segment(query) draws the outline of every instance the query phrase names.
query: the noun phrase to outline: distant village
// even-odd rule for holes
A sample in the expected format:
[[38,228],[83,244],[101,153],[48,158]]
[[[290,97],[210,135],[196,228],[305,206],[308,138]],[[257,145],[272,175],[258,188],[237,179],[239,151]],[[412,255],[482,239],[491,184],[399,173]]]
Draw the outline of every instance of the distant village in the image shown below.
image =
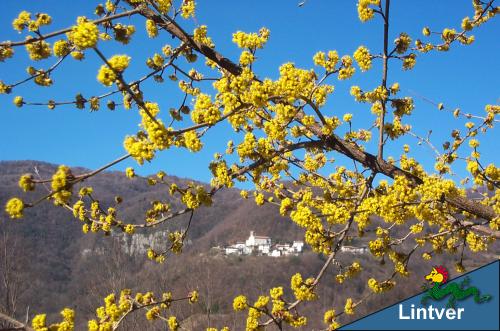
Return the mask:
[[[250,234],[248,238],[245,242],[237,242],[234,244],[222,247],[213,247],[227,256],[232,255],[242,256],[247,255],[253,255],[277,257],[290,256],[297,256],[303,253],[304,249],[304,245],[303,241],[295,241],[287,243],[279,243],[273,244],[271,237],[265,236],[259,236],[255,235],[254,231],[250,231]],[[355,254],[355,255],[367,253],[367,247],[342,246],[340,251],[347,253]]]
[[302,241],[294,241],[291,243],[279,243],[273,244],[271,238],[267,236],[258,236],[254,234],[254,231],[250,231],[250,235],[245,242],[240,242],[220,248],[225,255],[256,255],[276,257],[289,256],[297,256],[303,252],[304,244]]

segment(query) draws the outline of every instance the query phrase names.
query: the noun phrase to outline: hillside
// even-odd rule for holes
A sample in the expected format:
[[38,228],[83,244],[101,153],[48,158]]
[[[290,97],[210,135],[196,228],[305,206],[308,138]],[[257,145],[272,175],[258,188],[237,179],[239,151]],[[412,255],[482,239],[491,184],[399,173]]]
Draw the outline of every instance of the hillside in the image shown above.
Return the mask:
[[[297,257],[276,258],[264,257],[225,257],[211,253],[210,248],[246,238],[250,230],[267,235],[278,241],[302,239],[302,231],[290,221],[280,216],[276,207],[266,206],[256,208],[253,200],[242,200],[237,189],[226,189],[217,193],[212,208],[203,208],[195,213],[188,239],[190,243],[181,255],[171,257],[163,264],[159,265],[147,260],[144,255],[129,255],[124,248],[121,236],[104,237],[101,233],[84,235],[81,231],[81,223],[73,218],[71,213],[46,202],[36,208],[27,210],[25,219],[9,221],[3,211],[0,215],[0,231],[4,244],[8,240],[9,253],[0,259],[8,258],[14,267],[16,289],[19,293],[15,307],[10,307],[18,317],[25,315],[28,306],[30,316],[38,312],[47,312],[51,318],[64,306],[75,308],[78,313],[77,320],[82,330],[84,321],[89,319],[107,294],[125,288],[141,291],[151,290],[159,292],[170,290],[180,297],[192,289],[199,289],[200,301],[197,305],[175,305],[172,312],[184,320],[188,329],[201,330],[209,324],[234,326],[241,325],[245,318],[244,314],[232,312],[231,306],[232,298],[241,293],[248,294],[252,300],[267,292],[270,287],[280,285],[289,288],[290,276],[299,271],[305,276],[317,274],[325,258],[309,252]],[[179,201],[171,198],[165,186],[150,186],[145,178],[128,179],[121,172],[104,172],[83,183],[94,187],[94,191],[104,205],[112,204],[117,194],[124,198],[119,213],[127,222],[141,222],[150,200],[168,201],[175,207],[180,207]],[[340,285],[334,281],[335,271],[330,269],[320,288],[320,298],[300,311],[315,317],[304,331],[319,328],[322,312],[330,308],[342,306],[347,296],[357,297],[367,293],[366,284],[368,274],[364,273],[355,281]],[[37,168],[42,177],[48,177],[57,169],[56,165],[35,161],[1,161],[0,166],[0,205],[4,206],[7,200],[14,195],[24,197],[17,185],[18,177]],[[376,297],[357,310],[361,314],[365,314],[418,291],[424,275],[433,263],[444,262],[451,267],[453,258],[439,255],[434,261],[420,264],[415,273],[403,281],[407,286],[397,288],[389,298]],[[382,277],[388,273],[387,268],[367,255],[340,254],[339,261],[349,263],[355,258],[373,275]],[[185,227],[187,219],[181,217],[149,231],[135,234],[144,242],[154,233],[159,242],[166,231]],[[494,244],[489,252],[464,261],[467,267],[473,268],[498,258],[498,245]],[[145,324],[142,315],[128,321],[125,330],[155,329],[153,325]],[[183,185],[191,180],[169,176],[166,180]],[[44,192],[39,188],[26,199],[31,201]],[[4,302],[5,288],[0,287],[0,302]],[[72,168],[75,174],[89,171],[82,168]],[[162,329],[161,322],[155,328]]]

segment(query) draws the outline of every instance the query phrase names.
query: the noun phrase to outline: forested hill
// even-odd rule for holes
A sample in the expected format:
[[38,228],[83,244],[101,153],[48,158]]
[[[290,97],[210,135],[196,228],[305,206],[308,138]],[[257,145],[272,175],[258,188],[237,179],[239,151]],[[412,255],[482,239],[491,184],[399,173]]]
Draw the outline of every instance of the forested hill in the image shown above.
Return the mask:
[[[3,282],[0,286],[0,309],[23,320],[28,308],[30,317],[35,313],[46,312],[50,321],[63,307],[71,307],[77,310],[77,330],[85,329],[85,321],[93,317],[94,312],[107,294],[129,287],[134,291],[172,292],[178,296],[184,296],[189,290],[196,289],[200,292],[200,302],[195,305],[181,304],[172,308],[187,330],[203,330],[208,325],[244,325],[245,315],[233,311],[231,305],[234,296],[244,292],[252,300],[268,292],[272,286],[282,286],[288,291],[291,276],[297,272],[307,277],[316,275],[326,258],[308,251],[301,256],[278,258],[253,256],[243,257],[226,257],[212,253],[211,247],[244,240],[252,229],[259,235],[269,235],[275,242],[302,239],[303,233],[293,222],[279,215],[277,207],[268,205],[256,207],[253,199],[243,200],[237,189],[224,189],[215,194],[213,207],[200,209],[195,212],[188,236],[188,244],[181,255],[169,257],[163,265],[150,261],[143,254],[130,256],[124,247],[123,235],[82,234],[82,223],[73,217],[71,212],[46,201],[34,208],[27,209],[22,220],[10,220],[2,209],[0,213],[0,250],[6,254],[0,254],[1,266],[8,259],[9,268],[1,268],[0,276],[10,278],[10,295],[16,294],[15,304],[6,305],[6,289]],[[173,211],[184,208],[178,199],[170,196],[166,185],[149,186],[147,178],[128,179],[123,172],[110,171],[101,173],[85,181],[82,185],[94,187],[94,196],[105,206],[113,205],[117,194],[124,199],[118,209],[121,220],[132,223],[142,223],[150,201],[159,200],[170,203]],[[346,297],[360,297],[366,294],[367,273],[352,281],[341,285],[335,282],[336,267],[330,267],[320,286],[318,299],[301,310],[310,316],[311,323],[303,330],[310,330],[321,327],[322,313],[327,309],[343,307]],[[43,178],[49,178],[57,170],[57,165],[36,161],[0,161],[0,204],[2,208],[10,197],[18,196],[27,201],[34,201],[48,191],[40,184],[36,191],[26,194],[18,187],[19,176],[26,173],[38,174]],[[442,263],[452,268],[457,256],[439,256],[430,262],[420,263],[408,279],[396,279],[402,286],[396,288],[390,297],[376,297],[357,309],[358,317],[418,291],[423,277],[433,263]],[[382,264],[367,254],[357,255],[339,254],[339,261],[346,264],[358,259],[370,276],[381,279],[392,272],[390,263]],[[156,228],[136,233],[146,246],[151,237],[160,245],[166,231],[185,228],[188,218],[184,216],[169,221]],[[472,259],[466,254],[465,265],[471,269],[498,258],[498,245],[494,244],[490,252],[477,255]],[[143,317],[135,317],[124,325],[124,330],[163,330],[165,325],[146,322]],[[167,175],[166,181],[176,183],[181,187],[191,180]],[[82,168],[71,168],[75,175],[90,171]]]

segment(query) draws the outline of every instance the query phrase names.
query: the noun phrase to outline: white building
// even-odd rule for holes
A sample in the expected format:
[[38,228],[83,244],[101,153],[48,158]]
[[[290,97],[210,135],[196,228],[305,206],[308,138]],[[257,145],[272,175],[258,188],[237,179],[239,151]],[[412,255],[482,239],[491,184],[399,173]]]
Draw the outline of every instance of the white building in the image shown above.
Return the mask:
[[270,254],[269,255],[269,256],[274,257],[280,257],[281,255],[281,251],[280,251],[276,249],[275,249],[273,250],[272,250]]
[[234,254],[239,255],[247,255],[251,253],[251,250],[242,242],[236,242],[238,243],[225,247],[225,254],[228,255]]
[[347,246],[342,246],[341,249],[342,252],[350,253],[355,254],[363,254],[367,252],[367,247],[363,247]]
[[297,253],[298,253],[302,252],[304,244],[302,241],[294,241],[292,245],[292,246]]
[[291,244],[289,243],[272,245],[272,241],[270,237],[266,236],[256,236],[252,230],[249,236],[245,243],[241,242],[231,245],[225,247],[225,254],[229,255],[233,254],[238,255],[248,255],[254,253],[261,255],[265,255],[274,257],[278,257],[292,255],[297,255],[303,251],[304,242],[300,241],[295,241]]
[[266,236],[256,236],[254,235],[254,231],[250,231],[250,235],[246,242],[245,241],[246,246],[252,246],[271,245],[271,238]]

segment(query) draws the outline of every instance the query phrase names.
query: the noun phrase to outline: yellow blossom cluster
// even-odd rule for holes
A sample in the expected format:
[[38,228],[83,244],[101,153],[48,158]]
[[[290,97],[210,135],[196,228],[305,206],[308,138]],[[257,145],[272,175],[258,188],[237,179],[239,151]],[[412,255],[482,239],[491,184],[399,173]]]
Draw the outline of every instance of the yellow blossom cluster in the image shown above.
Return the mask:
[[215,48],[215,45],[210,37],[207,36],[207,26],[205,25],[201,25],[195,29],[193,35],[193,39],[194,41],[207,46],[211,48]]
[[23,217],[23,211],[25,207],[24,203],[21,199],[17,198],[11,198],[7,203],[5,209],[7,213],[12,219],[21,218]]
[[125,55],[115,55],[107,60],[108,63],[100,67],[97,77],[97,80],[106,86],[110,86],[116,81],[118,77],[117,75],[122,73],[129,65],[130,57]]
[[339,57],[337,51],[329,51],[326,55],[324,52],[320,51],[321,52],[318,52],[314,55],[313,60],[314,64],[318,66],[324,67],[327,73],[333,72],[335,71],[335,67],[339,61]]
[[403,58],[403,69],[405,70],[409,70],[413,68],[415,66],[416,62],[416,56],[414,53],[410,53],[410,54],[404,57]]
[[99,30],[97,26],[92,22],[88,21],[86,17],[82,16],[77,18],[77,25],[74,26],[71,31],[67,33],[68,40],[79,49],[82,50],[89,48],[95,47],[97,43],[99,35]]
[[25,174],[21,176],[18,183],[19,187],[25,192],[32,191],[35,189],[35,184],[33,180],[33,175],[31,174]]
[[201,93],[197,96],[194,104],[194,108],[191,113],[191,117],[194,123],[198,124],[203,123],[214,124],[220,120],[221,116],[218,104],[213,103],[209,95]]
[[46,314],[41,314],[35,315],[32,320],[31,327],[36,331],[53,331],[51,330],[60,331],[74,331],[74,326],[75,312],[71,309],[65,308],[59,313],[62,317],[62,322],[46,325]]
[[71,182],[74,178],[69,167],[64,165],[60,165],[55,173],[52,178],[51,184],[51,188],[53,193],[52,197],[54,201],[54,204],[58,205],[67,203],[71,197],[72,193],[72,184]]
[[324,315],[324,323],[328,325],[328,331],[339,329],[340,325],[339,323],[335,321],[335,310],[331,309],[331,310],[326,311]]
[[149,19],[147,19],[145,24],[147,33],[150,38],[155,38],[158,34],[158,29],[155,22],[153,20]]
[[[120,23],[118,23],[114,25],[113,26],[114,39],[119,42],[125,45],[129,43],[132,37],[136,30],[134,25],[124,25]],[[104,38],[108,40],[109,37]]]
[[297,300],[308,301],[316,300],[317,296],[313,291],[314,278],[309,278],[304,281],[300,273],[297,273],[291,277],[291,287]]
[[355,306],[353,303],[353,302],[352,298],[347,298],[344,308],[344,312],[349,315],[353,315],[354,314],[354,310]]
[[209,206],[212,204],[212,200],[210,194],[206,191],[204,187],[200,185],[190,184],[186,190],[177,189],[182,195],[181,199],[188,209],[196,209],[203,205],[205,206]]
[[127,167],[125,171],[126,177],[129,178],[134,178],[136,176],[135,173],[134,169],[131,167]]
[[178,322],[176,317],[174,316],[170,316],[167,321],[168,326],[170,331],[177,331],[179,328],[180,327],[179,322]]
[[237,47],[243,48],[247,48],[253,50],[263,48],[264,44],[268,41],[270,35],[270,31],[265,28],[261,28],[258,33],[247,33],[240,31],[233,34],[233,42],[239,46]]
[[238,296],[233,299],[233,309],[236,311],[241,311],[246,309],[247,307],[247,299],[245,296],[241,295]]
[[349,266],[348,266],[344,272],[337,275],[336,276],[336,281],[341,284],[347,279],[352,278],[356,276],[361,272],[362,268],[359,262],[355,261]]
[[71,52],[71,47],[67,41],[65,40],[59,40],[55,42],[53,46],[53,52],[55,56],[59,57],[63,57],[67,55]]
[[470,250],[474,252],[483,251],[487,249],[487,240],[478,235],[471,231],[469,231],[466,237],[466,241]]
[[37,13],[35,19],[32,19],[31,15],[32,14],[26,11],[23,11],[19,13],[18,17],[13,20],[12,25],[14,29],[20,32],[27,28],[28,30],[33,32],[38,31],[41,26],[52,24],[52,20],[51,16],[45,13]]
[[193,152],[197,152],[201,150],[203,146],[202,142],[200,140],[196,131],[195,130],[191,130],[184,133],[183,137],[186,148]]
[[395,49],[396,53],[400,54],[404,54],[408,49],[411,43],[411,39],[407,33],[402,32],[398,38],[394,41],[395,45]]
[[370,69],[372,65],[371,56],[370,52],[369,51],[366,47],[362,46],[359,46],[355,52],[354,51],[353,57],[356,61],[361,70],[362,71],[366,71]]
[[254,62],[255,58],[255,57],[251,52],[247,51],[243,51],[240,56],[239,61],[240,65],[244,66],[248,66],[252,64]]
[[2,62],[9,58],[10,58],[14,55],[14,51],[12,47],[8,46],[0,46],[0,62]]
[[[251,330],[255,331],[259,330],[259,319],[263,314],[263,312],[270,312],[274,317],[279,319],[293,327],[300,327],[306,325],[307,321],[307,317],[301,316],[296,312],[292,314],[286,306],[286,302],[282,298],[284,293],[282,287],[276,287],[271,289],[270,290],[270,296],[264,295],[260,295],[253,305],[249,305],[245,296],[241,295],[233,299],[233,307],[235,311],[242,311],[248,308],[248,315],[246,325],[246,330]],[[272,308],[269,309],[268,304],[272,298]]]
[[[51,56],[52,51],[50,47],[50,44],[46,42],[43,40],[38,40],[40,41],[28,42],[25,47],[31,60],[37,61],[40,60],[45,59]],[[32,39],[32,37],[27,37],[27,41],[33,40]]]
[[387,291],[393,288],[395,284],[395,282],[390,280],[382,282],[378,282],[375,278],[370,278],[368,281],[368,285],[371,290],[375,293],[382,293]]
[[130,311],[134,299],[131,295],[131,290],[127,289],[122,290],[118,299],[116,298],[115,294],[111,294],[104,298],[104,305],[96,309],[96,315],[97,319],[93,319],[88,322],[88,330],[91,331],[112,330],[113,326],[119,319]]
[[157,3],[159,11],[164,14],[168,13],[168,12],[170,9],[172,4],[172,0],[155,0],[156,4]]
[[[194,0],[184,0],[182,1],[181,10],[181,16],[186,19],[190,17],[194,17],[195,13],[195,9],[196,5]],[[162,0],[164,1],[166,0]]]
[[373,18],[374,14],[374,9],[370,8],[370,5],[378,6],[380,4],[380,0],[358,0],[357,7],[358,15],[359,19],[363,22],[365,22]]
[[355,72],[355,68],[352,65],[352,58],[346,55],[341,58],[342,66],[338,73],[338,78],[339,80],[343,80],[351,78]]

